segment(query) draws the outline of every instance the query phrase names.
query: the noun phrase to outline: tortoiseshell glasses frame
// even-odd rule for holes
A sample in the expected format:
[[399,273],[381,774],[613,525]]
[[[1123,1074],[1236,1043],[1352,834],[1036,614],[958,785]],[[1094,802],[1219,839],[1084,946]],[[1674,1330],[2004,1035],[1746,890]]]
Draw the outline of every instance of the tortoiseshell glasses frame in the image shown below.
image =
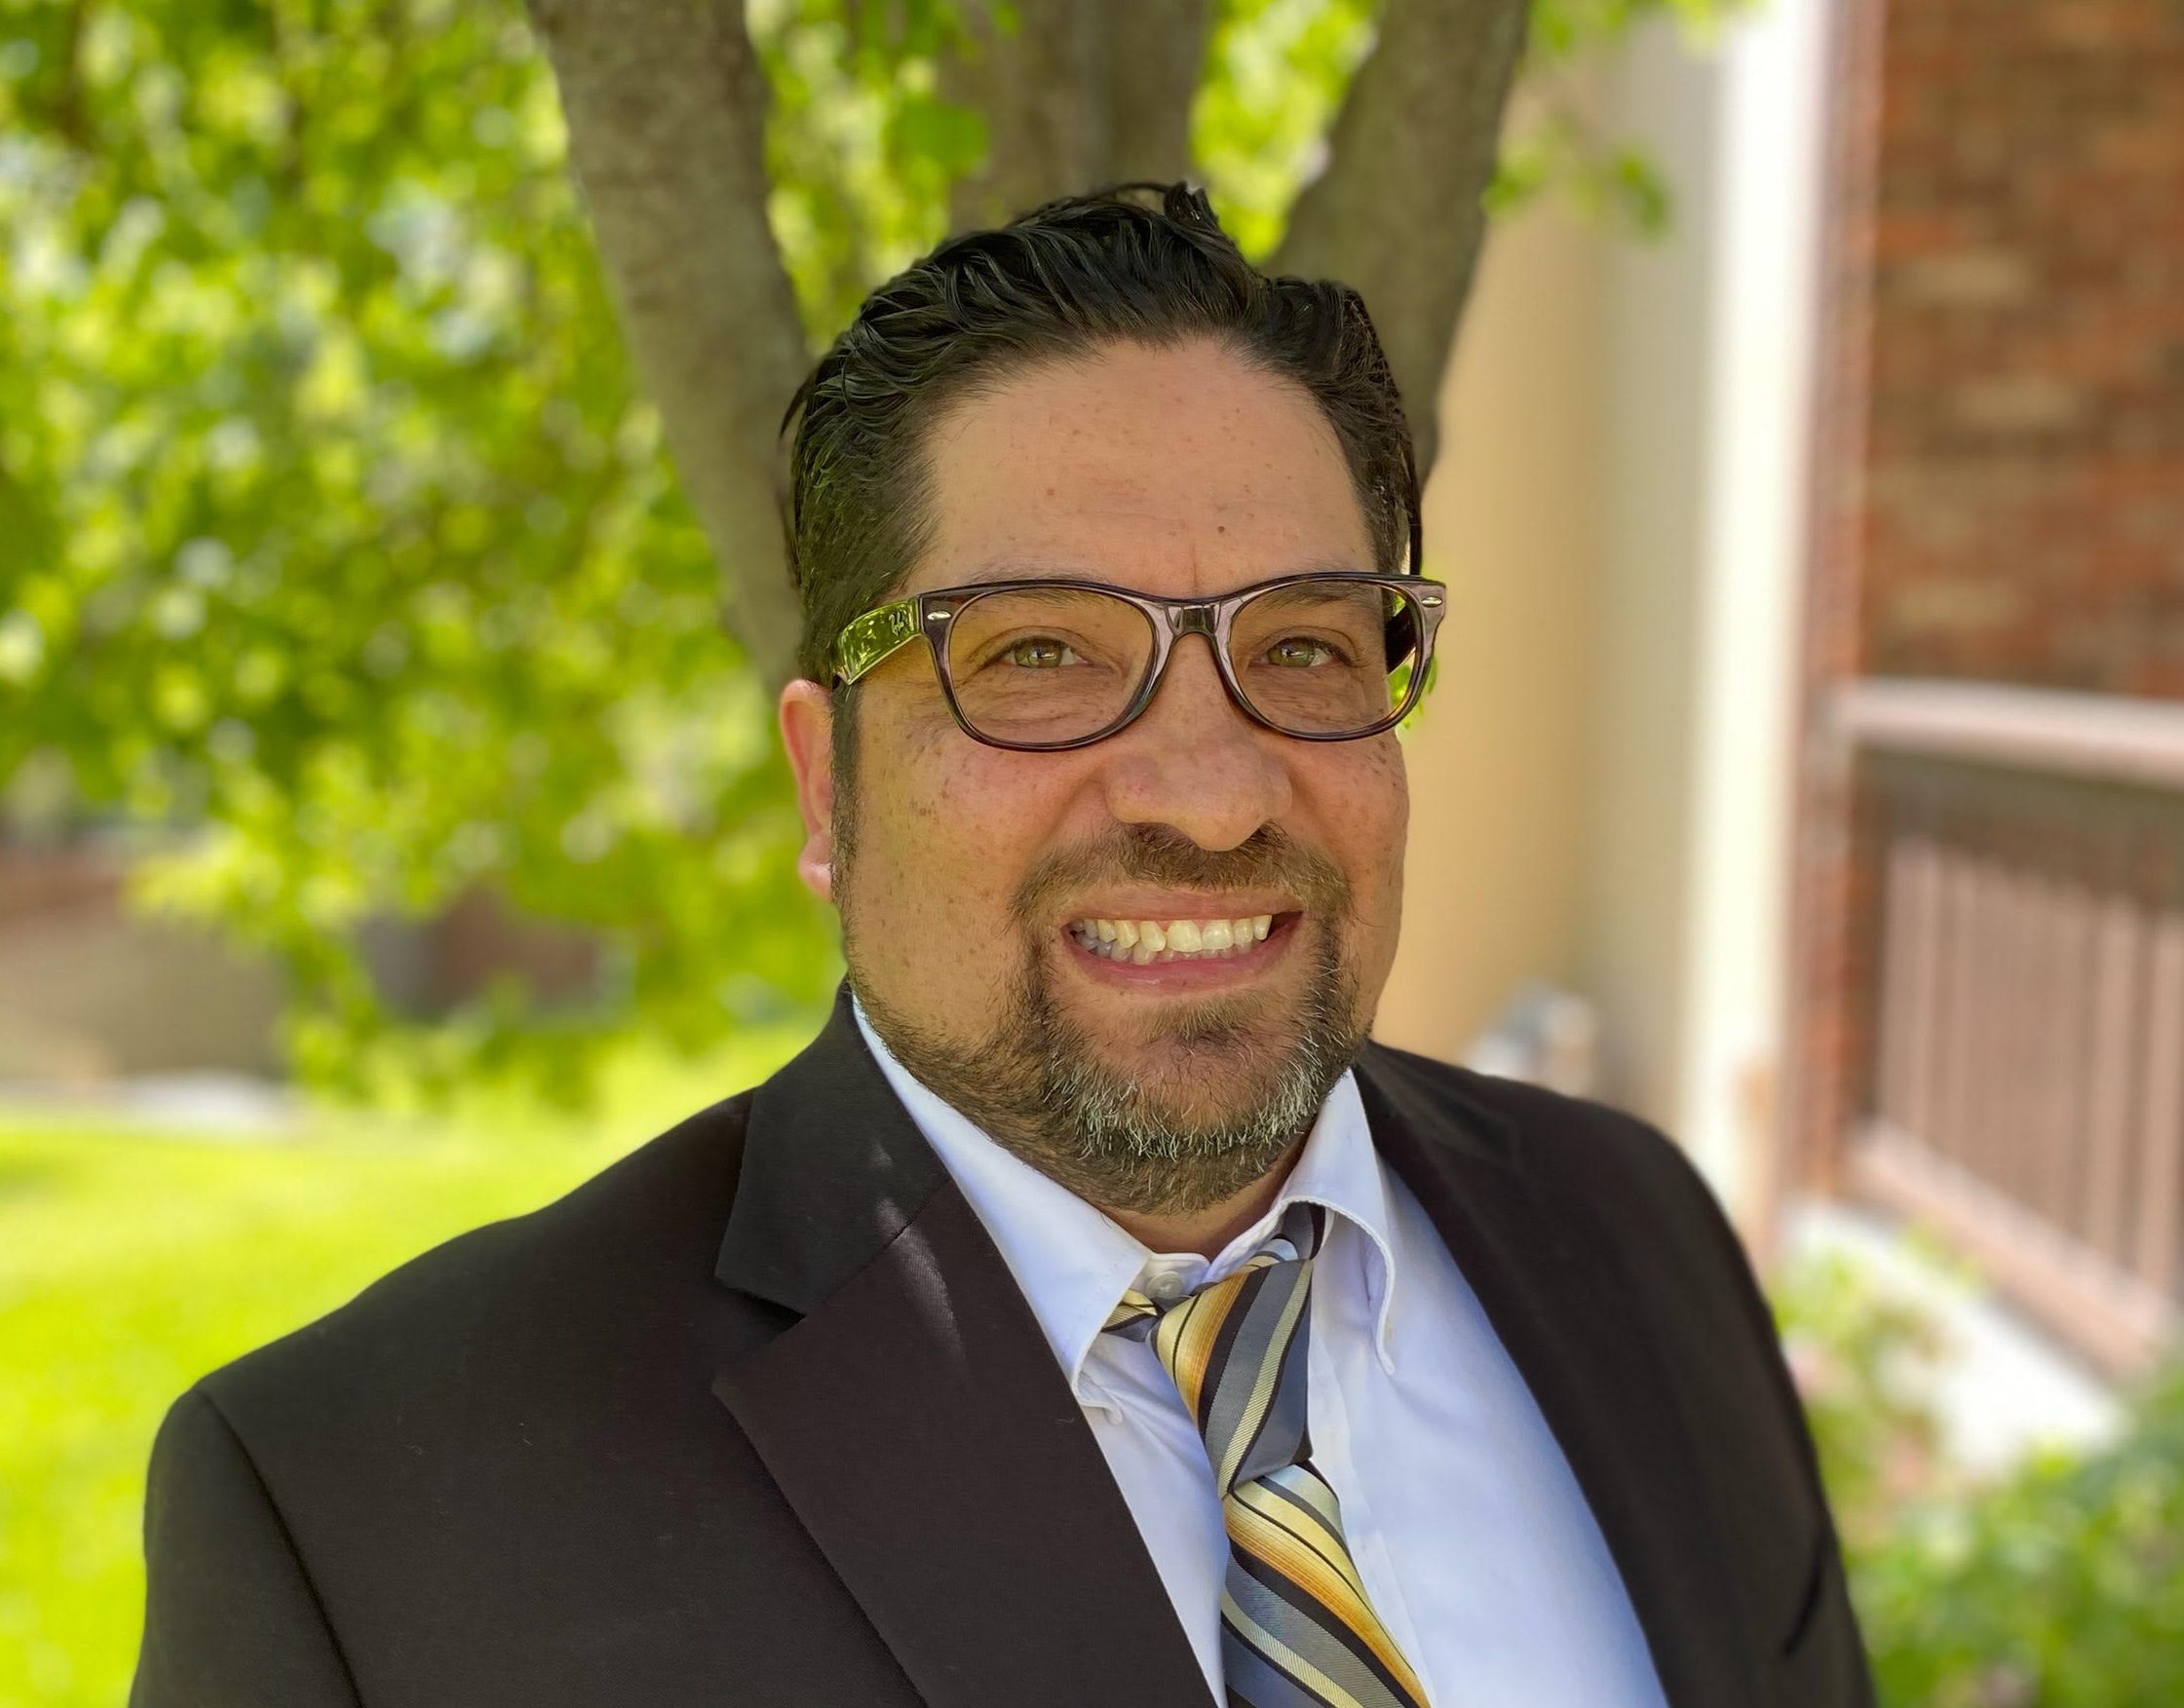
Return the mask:
[[[1117,734],[1143,713],[1157,693],[1181,635],[1204,634],[1229,699],[1249,721],[1283,736],[1311,741],[1358,740],[1395,728],[1411,712],[1425,690],[1437,627],[1445,611],[1446,586],[1418,576],[1321,572],[1280,577],[1210,599],[1169,599],[1103,583],[1064,578],[1006,580],[928,590],[866,611],[844,627],[834,647],[835,681],[851,685],[919,637],[925,638],[949,713],[966,735],[987,745],[1016,751],[1059,751],[1086,746]],[[950,637],[966,612],[998,594],[1099,594],[1131,608],[1145,620],[1148,643],[1139,677],[1117,710],[1094,729],[1054,740],[1015,740],[982,728],[965,708],[951,659]],[[1269,595],[1291,590],[1307,603],[1316,591],[1337,601],[1368,588],[1383,590],[1388,694],[1380,708],[1352,727],[1309,728],[1270,713],[1254,703],[1238,675],[1234,639],[1238,615]],[[1041,635],[1016,644],[1054,644]]]

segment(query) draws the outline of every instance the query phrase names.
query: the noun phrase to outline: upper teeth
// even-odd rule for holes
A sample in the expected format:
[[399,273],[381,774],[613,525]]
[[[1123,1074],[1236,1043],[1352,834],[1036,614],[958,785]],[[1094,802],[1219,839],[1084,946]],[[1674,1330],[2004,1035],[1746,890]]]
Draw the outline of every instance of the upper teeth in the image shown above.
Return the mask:
[[1228,958],[1246,952],[1268,936],[1273,919],[1272,913],[1233,919],[1153,921],[1147,920],[1079,919],[1068,928],[1079,943],[1096,956],[1140,965],[1179,958]]

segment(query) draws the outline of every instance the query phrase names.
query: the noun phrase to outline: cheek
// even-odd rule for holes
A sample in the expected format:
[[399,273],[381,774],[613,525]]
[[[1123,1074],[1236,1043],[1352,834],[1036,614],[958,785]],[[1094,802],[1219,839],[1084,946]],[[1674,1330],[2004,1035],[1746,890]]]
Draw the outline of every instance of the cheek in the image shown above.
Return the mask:
[[1323,756],[1326,768],[1316,792],[1318,826],[1324,847],[1345,872],[1351,887],[1353,949],[1360,974],[1375,990],[1391,965],[1400,928],[1405,839],[1408,816],[1407,782],[1400,751],[1391,739],[1362,744],[1349,754],[1333,747]]
[[1400,751],[1390,737],[1358,745],[1362,749],[1347,753],[1337,747],[1330,751],[1343,756],[1331,769],[1325,789],[1328,829],[1356,885],[1381,887],[1391,882],[1399,884],[1408,813],[1407,779]]
[[1360,981],[1360,1001],[1370,1011],[1392,968],[1400,934],[1408,806],[1407,780],[1400,753],[1390,738],[1387,750],[1359,755],[1360,762],[1347,770],[1335,830],[1342,839],[1335,851],[1352,883],[1354,969]]
[[935,940],[989,936],[1006,929],[1009,906],[1029,869],[1053,840],[1063,798],[1055,787],[1057,766],[978,746],[951,728],[934,730],[913,726],[875,736],[867,749],[869,786],[862,791],[858,843],[857,901],[872,923],[900,929],[923,924],[941,935]]

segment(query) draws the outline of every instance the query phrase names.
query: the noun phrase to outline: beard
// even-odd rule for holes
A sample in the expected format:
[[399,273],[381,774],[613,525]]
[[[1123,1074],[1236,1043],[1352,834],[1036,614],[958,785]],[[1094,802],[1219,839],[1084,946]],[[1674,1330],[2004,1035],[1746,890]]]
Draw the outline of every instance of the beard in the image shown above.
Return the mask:
[[[871,1025],[905,1069],[1011,1152],[1096,1206],[1142,1215],[1189,1214],[1215,1205],[1267,1175],[1309,1129],[1329,1090],[1353,1062],[1367,1031],[1347,951],[1351,917],[1349,887],[1339,868],[1268,825],[1236,849],[1210,853],[1166,827],[1132,825],[1109,840],[1051,855],[1028,875],[1013,903],[1021,952],[1005,980],[1003,1009],[989,1035],[969,1041],[944,1038],[882,1001],[860,973],[854,913],[844,910],[844,936],[851,982]],[[1124,1065],[1065,1013],[1053,992],[1054,967],[1045,939],[1056,900],[1098,882],[1182,886],[1209,891],[1282,887],[1305,901],[1311,964],[1300,994],[1252,993],[1162,1003],[1136,1041],[1150,1065]]]

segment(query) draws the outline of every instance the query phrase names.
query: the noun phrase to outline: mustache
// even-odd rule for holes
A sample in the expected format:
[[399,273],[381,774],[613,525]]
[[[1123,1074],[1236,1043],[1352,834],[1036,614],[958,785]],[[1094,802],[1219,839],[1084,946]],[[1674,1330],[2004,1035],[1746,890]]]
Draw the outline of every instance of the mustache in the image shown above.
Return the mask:
[[1169,825],[1128,823],[1103,836],[1050,854],[1033,866],[1018,888],[1013,907],[1019,923],[1032,925],[1046,919],[1069,893],[1096,886],[1137,883],[1219,892],[1276,888],[1294,893],[1308,909],[1334,922],[1349,917],[1351,889],[1342,869],[1329,856],[1305,847],[1277,826],[1265,825],[1231,850],[1207,850]]

